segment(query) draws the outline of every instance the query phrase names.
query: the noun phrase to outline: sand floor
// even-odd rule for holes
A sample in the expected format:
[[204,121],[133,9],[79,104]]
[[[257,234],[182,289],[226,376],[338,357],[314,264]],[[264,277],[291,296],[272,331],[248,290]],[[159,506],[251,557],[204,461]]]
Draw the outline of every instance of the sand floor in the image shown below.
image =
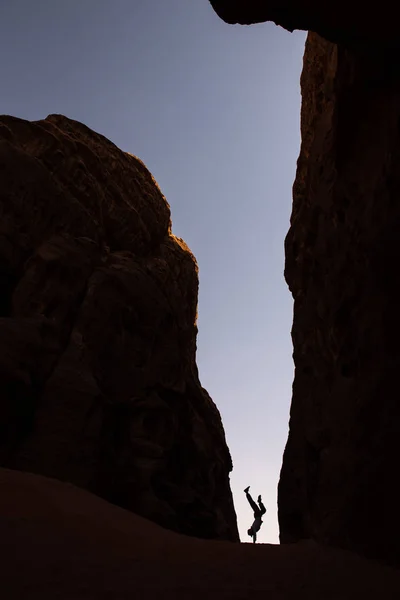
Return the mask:
[[62,600],[179,599],[285,600],[290,599],[303,600],[373,600],[400,599],[400,571],[360,558],[347,552],[323,547],[309,541],[291,545],[243,544],[198,540],[173,533],[73,486],[32,474],[0,469],[0,595],[2,600]]

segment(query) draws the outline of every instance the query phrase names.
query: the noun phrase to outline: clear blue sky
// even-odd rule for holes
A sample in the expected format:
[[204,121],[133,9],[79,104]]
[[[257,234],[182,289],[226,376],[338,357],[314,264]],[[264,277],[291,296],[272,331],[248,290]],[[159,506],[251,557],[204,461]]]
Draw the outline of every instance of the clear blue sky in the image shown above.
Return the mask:
[[289,224],[292,186],[299,149],[300,75],[305,37],[304,32],[289,33],[270,23],[248,27],[228,26],[216,16],[207,0],[0,0],[0,112],[32,120],[44,118],[51,113],[60,113],[82,122],[111,139],[119,147],[140,157],[151,171],[171,205],[174,234],[184,238],[198,259],[200,274],[198,359],[201,380],[220,409],[235,468],[231,480],[242,541],[250,541],[245,532],[253,519],[242,489],[250,484],[255,495],[261,493],[269,509],[258,541],[277,543],[276,489],[286,437],[293,372],[291,339],[292,300],[283,278],[284,255],[283,243]]

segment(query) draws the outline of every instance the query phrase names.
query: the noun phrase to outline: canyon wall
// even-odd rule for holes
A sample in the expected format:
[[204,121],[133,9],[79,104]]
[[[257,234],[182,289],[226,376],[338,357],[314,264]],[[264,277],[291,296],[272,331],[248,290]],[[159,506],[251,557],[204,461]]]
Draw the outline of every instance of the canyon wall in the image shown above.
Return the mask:
[[400,491],[394,475],[400,450],[400,407],[397,396],[397,377],[400,367],[400,314],[398,300],[400,290],[397,266],[400,255],[398,244],[400,229],[400,96],[395,67],[384,65],[325,41],[311,32],[307,39],[302,78],[302,145],[294,187],[291,225],[286,241],[286,278],[294,298],[293,338],[295,370],[289,437],[284,457],[279,488],[279,517],[282,542],[309,536],[329,544],[348,547],[364,554],[396,562],[400,561]]
[[139,159],[119,150],[115,145],[83,125],[56,114],[42,121],[30,122],[10,117],[0,117],[0,288],[0,465],[69,481],[171,529],[196,537],[239,540],[229,480],[232,465],[218,409],[200,384],[195,361],[198,278],[196,262],[185,243],[171,233],[170,208],[148,170]]
[[[394,7],[384,3],[369,12],[359,9],[357,22],[353,18],[360,6],[359,1],[327,6],[311,2],[280,2],[211,0],[217,11],[227,22],[249,23],[253,21],[273,20],[290,29],[312,29],[307,38],[301,82],[302,101],[301,116],[302,142],[293,194],[293,207],[290,229],[285,242],[286,259],[285,276],[294,298],[293,340],[295,369],[288,441],[285,449],[279,486],[278,503],[281,542],[311,538],[327,544],[344,547],[395,564],[400,564],[400,488],[395,476],[400,452],[400,405],[398,395],[398,376],[400,372],[400,244],[400,112],[399,39],[394,30]],[[376,22],[375,32],[370,26],[374,18]]]

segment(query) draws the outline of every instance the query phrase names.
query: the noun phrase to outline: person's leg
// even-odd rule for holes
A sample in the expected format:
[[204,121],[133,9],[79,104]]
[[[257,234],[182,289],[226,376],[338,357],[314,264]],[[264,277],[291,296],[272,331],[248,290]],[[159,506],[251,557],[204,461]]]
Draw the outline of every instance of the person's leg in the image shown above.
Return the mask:
[[249,503],[252,508],[255,515],[257,514],[255,513],[259,514],[260,510],[259,508],[252,498],[248,491],[246,491],[246,497]]

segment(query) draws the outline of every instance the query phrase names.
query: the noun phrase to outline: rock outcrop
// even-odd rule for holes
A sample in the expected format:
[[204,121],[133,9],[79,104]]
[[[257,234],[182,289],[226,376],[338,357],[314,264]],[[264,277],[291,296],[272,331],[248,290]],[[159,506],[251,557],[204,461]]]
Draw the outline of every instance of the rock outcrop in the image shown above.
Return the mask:
[[319,546],[312,542],[283,545],[234,544],[222,541],[201,540],[176,534],[71,485],[36,475],[0,469],[0,547],[3,551],[0,563],[1,596],[7,600],[68,600],[75,598],[82,600],[104,599],[123,600],[134,598],[138,600],[241,600],[249,598],[256,600],[355,600],[397,600],[400,596],[400,576],[398,570],[379,565],[345,551]]
[[326,39],[335,43],[345,44],[358,51],[366,51],[371,57],[383,49],[388,52],[400,49],[400,41],[396,19],[396,5],[390,0],[382,0],[378,6],[366,5],[363,0],[338,0],[328,3],[317,0],[209,0],[218,15],[226,22],[232,24],[251,24],[272,21],[290,31],[301,30],[318,33]]
[[[274,19],[272,10],[282,10],[293,28],[313,27],[316,32],[308,35],[301,78],[302,98],[301,121],[302,143],[293,195],[293,209],[290,229],[285,244],[286,258],[285,275],[294,299],[293,337],[295,370],[289,436],[283,459],[278,498],[281,541],[286,542],[306,538],[346,548],[399,565],[400,561],[400,490],[396,477],[400,447],[400,404],[398,400],[398,379],[400,371],[400,280],[399,275],[400,241],[400,52],[392,45],[394,23],[389,10],[385,15],[385,2],[367,15],[367,8],[359,12],[358,33],[351,20],[358,3],[347,2],[349,20],[341,11],[342,3],[320,4],[315,16],[324,11],[323,21],[310,23],[308,11],[315,3],[298,2],[293,13],[289,2],[216,2],[228,21],[250,22],[254,15],[246,9],[257,6],[265,11],[258,18]],[[334,18],[331,23],[335,41],[340,41],[339,30],[346,32],[346,45],[335,44],[322,38],[333,10],[341,20],[340,29]],[[363,20],[376,18],[375,37]],[[384,19],[387,30],[380,28]]]
[[173,530],[198,537],[239,540],[229,481],[231,462],[218,409],[200,384],[195,362],[198,277],[196,263],[186,244],[171,233],[170,210],[154,179],[140,160],[119,150],[115,145],[82,124],[55,114],[42,121],[30,122],[10,117],[0,118],[0,286],[0,465],[70,481]]

